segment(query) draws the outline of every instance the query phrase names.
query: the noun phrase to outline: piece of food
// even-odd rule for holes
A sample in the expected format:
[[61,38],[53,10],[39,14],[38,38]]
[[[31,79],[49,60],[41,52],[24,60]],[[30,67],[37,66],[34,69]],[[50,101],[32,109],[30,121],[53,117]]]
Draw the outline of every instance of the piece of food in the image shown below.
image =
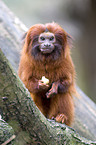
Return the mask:
[[45,83],[45,84],[49,84],[49,79],[45,78],[45,76],[42,76],[42,77],[41,81]]

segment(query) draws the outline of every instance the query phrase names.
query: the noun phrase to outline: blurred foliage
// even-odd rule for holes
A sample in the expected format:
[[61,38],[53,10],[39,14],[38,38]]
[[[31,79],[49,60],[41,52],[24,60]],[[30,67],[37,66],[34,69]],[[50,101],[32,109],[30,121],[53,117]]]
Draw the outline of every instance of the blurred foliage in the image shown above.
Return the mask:
[[75,64],[77,75],[77,83],[84,92],[89,96],[96,102],[96,51],[96,27],[95,29],[96,23],[96,0],[58,0],[60,1],[52,0],[47,0],[49,1],[41,0],[15,0],[17,1],[9,0],[3,0],[7,5],[20,19],[27,27],[29,27],[34,24],[39,23],[43,23],[50,22],[54,21],[58,23],[70,34],[71,34],[74,39],[73,44],[72,54],[73,60]]

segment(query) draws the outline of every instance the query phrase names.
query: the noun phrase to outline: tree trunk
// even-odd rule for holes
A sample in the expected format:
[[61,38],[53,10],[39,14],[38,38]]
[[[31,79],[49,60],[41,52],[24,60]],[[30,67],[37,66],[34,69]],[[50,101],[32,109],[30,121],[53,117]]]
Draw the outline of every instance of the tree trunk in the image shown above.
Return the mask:
[[[0,50],[0,103],[0,112],[2,112],[3,116],[3,117],[13,128],[15,132],[16,136],[14,143],[17,144],[23,145],[27,143],[32,144],[67,144],[65,145],[72,144],[86,144],[84,143],[90,144],[90,141],[81,138],[73,131],[74,130],[69,128],[64,125],[53,122],[55,121],[50,121],[45,118],[39,111],[30,97],[29,93],[18,79],[18,77],[2,53],[3,50],[3,52],[13,67],[16,72],[17,72],[19,60],[20,50],[21,46],[21,42],[20,38],[24,32],[25,27],[8,9],[3,3],[4,2],[0,1],[0,46],[2,50],[1,52]],[[87,138],[92,140],[96,140],[96,106],[78,87],[77,89],[80,96],[79,98],[74,97],[75,107],[75,120],[73,126],[74,129],[83,136]]]
[[69,145],[74,144],[78,145],[81,144],[86,144],[86,143],[90,145],[92,142],[82,138],[78,135],[76,133],[73,129],[70,128],[64,125],[65,124],[55,123],[54,121],[48,120],[41,114],[35,105],[31,98],[29,94],[26,90],[25,88],[20,81],[18,77],[12,69],[10,65],[4,56],[1,50],[0,51],[0,97],[0,103],[1,101],[0,110],[3,115],[3,117],[13,128],[16,134],[16,139],[14,142],[15,145],[17,142],[21,145],[22,144],[49,144],[53,145],[56,144],[62,144]]

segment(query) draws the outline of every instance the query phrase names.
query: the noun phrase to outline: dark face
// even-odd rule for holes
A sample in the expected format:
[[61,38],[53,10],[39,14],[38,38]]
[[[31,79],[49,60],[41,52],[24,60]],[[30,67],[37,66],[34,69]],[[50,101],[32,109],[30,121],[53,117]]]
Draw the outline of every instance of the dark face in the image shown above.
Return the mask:
[[37,60],[42,60],[40,61],[46,60],[47,62],[47,60],[51,61],[52,60],[56,60],[60,57],[62,48],[62,38],[60,36],[56,35],[52,34],[54,33],[48,32],[44,32],[42,33],[38,36],[36,36],[33,38],[32,47],[31,53],[33,57]]
[[38,41],[40,45],[40,49],[41,53],[45,54],[49,54],[52,53],[52,52],[55,48],[54,43],[56,42],[55,37],[53,33],[47,32],[48,33],[44,32],[46,33],[41,33],[39,37]]

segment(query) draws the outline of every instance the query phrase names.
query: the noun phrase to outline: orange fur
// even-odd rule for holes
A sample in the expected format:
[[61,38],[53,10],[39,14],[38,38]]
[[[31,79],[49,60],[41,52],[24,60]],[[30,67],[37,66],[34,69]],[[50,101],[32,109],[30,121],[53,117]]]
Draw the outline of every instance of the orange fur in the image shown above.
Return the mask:
[[[42,24],[38,24],[31,27],[27,33],[27,35],[25,39],[25,43],[21,54],[21,58],[19,66],[19,70],[18,72],[19,76],[23,82],[30,92],[34,102],[40,110],[46,117],[52,119],[53,117],[56,121],[64,123],[70,126],[72,123],[74,116],[74,105],[72,95],[75,91],[75,87],[74,83],[75,73],[74,67],[70,54],[70,50],[68,42],[67,34],[58,24],[54,23],[48,23],[44,25]],[[46,57],[42,55],[42,60],[35,60],[31,53],[32,49],[33,39],[33,37],[39,35],[44,32],[47,27],[48,31],[53,33],[61,37],[62,39],[62,49],[61,56],[56,60],[51,60],[50,58],[46,59]],[[47,98],[46,96],[46,92],[50,91],[54,91],[52,90],[57,87],[60,82],[66,87],[67,85],[67,89],[66,91],[62,93],[58,93],[51,97]],[[42,76],[44,76],[49,79],[49,88],[52,88],[50,89],[40,90],[38,85],[38,81],[41,80]],[[54,85],[51,84],[53,83]]]

